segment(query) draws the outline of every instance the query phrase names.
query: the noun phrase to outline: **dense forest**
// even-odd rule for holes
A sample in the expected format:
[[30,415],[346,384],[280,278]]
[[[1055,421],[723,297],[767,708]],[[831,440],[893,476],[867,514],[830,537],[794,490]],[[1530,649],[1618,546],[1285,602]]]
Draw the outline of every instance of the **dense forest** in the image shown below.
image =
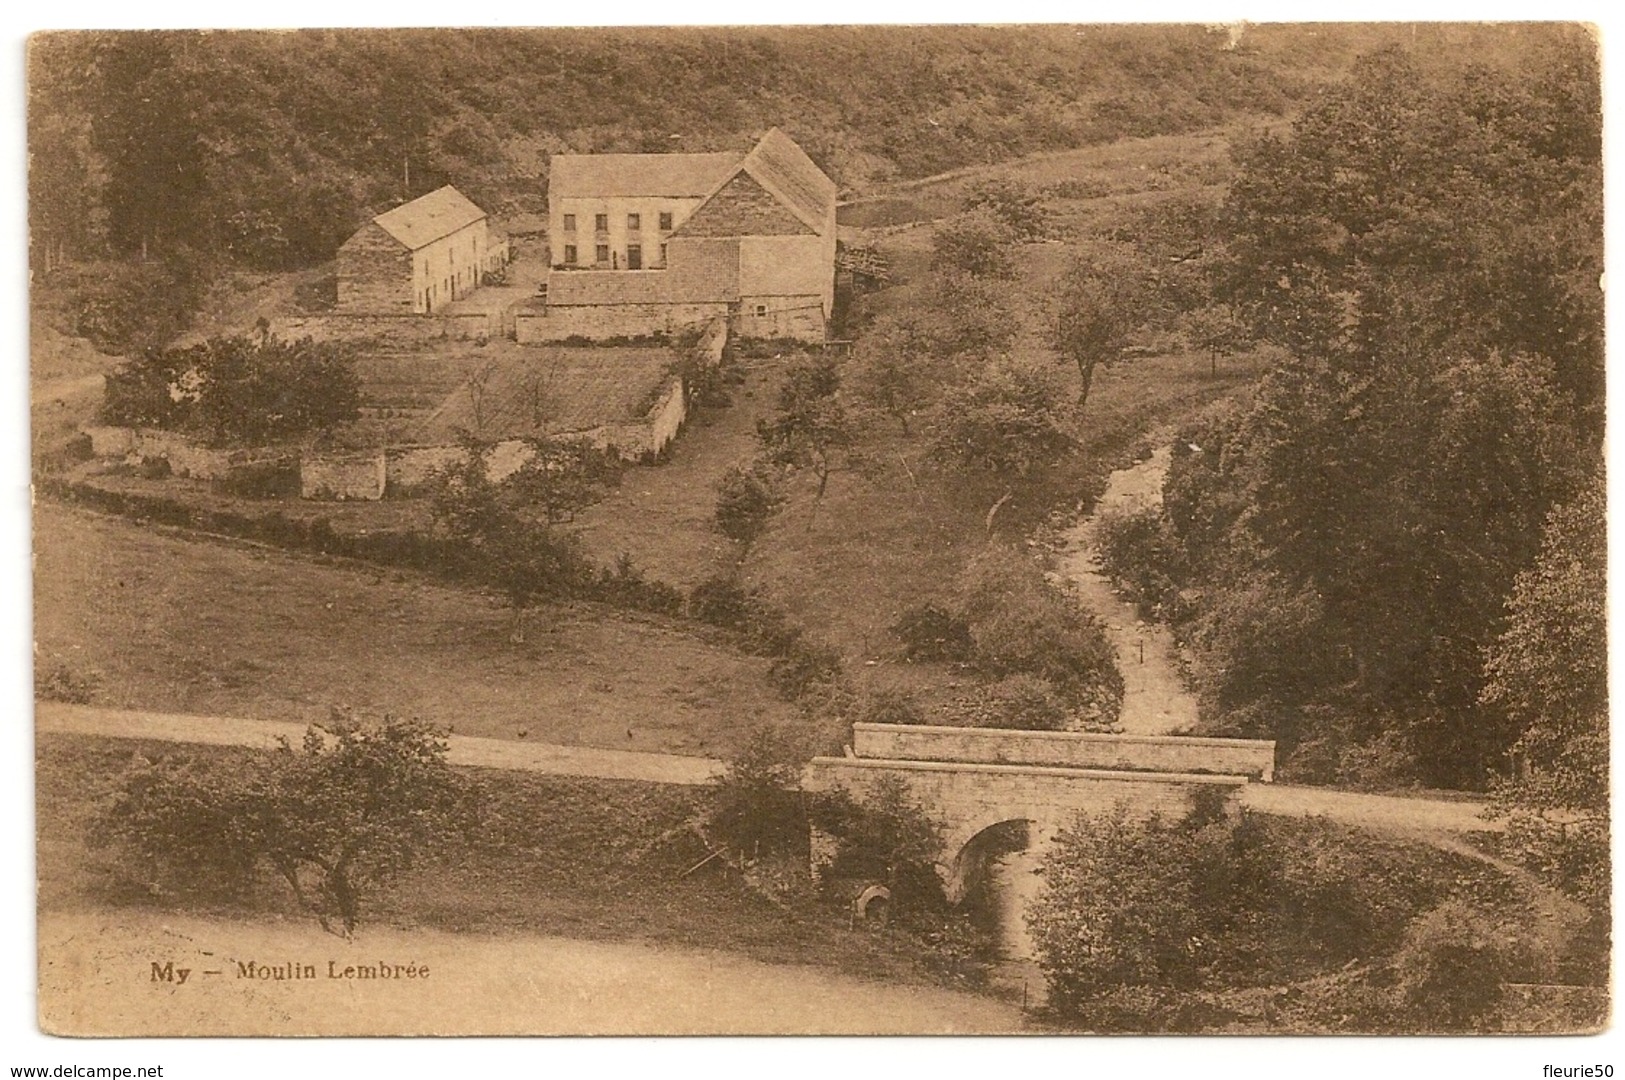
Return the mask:
[[[1237,170],[1216,229],[1226,250],[1214,263],[1214,290],[1255,338],[1276,343],[1282,354],[1246,401],[1213,411],[1179,432],[1162,512],[1122,523],[1114,555],[1119,575],[1180,629],[1196,653],[1195,678],[1211,731],[1282,739],[1289,774],[1305,780],[1379,785],[1412,781],[1471,788],[1511,769],[1510,750],[1537,772],[1552,767],[1566,738],[1599,739],[1605,722],[1600,567],[1550,555],[1541,582],[1570,606],[1542,627],[1520,624],[1507,600],[1545,547],[1600,552],[1603,417],[1601,108],[1594,50],[1580,34],[1529,54],[1521,72],[1425,72],[1399,49],[1369,54],[1282,133],[1237,148]],[[1596,780],[1574,784],[1569,805],[1598,806]]]

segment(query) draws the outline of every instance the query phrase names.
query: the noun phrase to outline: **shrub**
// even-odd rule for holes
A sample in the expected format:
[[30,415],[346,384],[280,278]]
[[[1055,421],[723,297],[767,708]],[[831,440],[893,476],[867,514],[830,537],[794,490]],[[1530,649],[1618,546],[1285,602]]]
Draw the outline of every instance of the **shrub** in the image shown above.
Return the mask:
[[1018,673],[1042,676],[1067,697],[1085,718],[1099,722],[1114,722],[1121,708],[1123,685],[1113,649],[1098,621],[1047,582],[1033,560],[1004,545],[991,545],[970,561],[957,583],[959,615],[969,627],[977,665],[996,678]]
[[420,723],[387,718],[379,725],[363,725],[339,718],[325,730],[311,726],[298,750],[284,741],[280,749],[227,768],[208,768],[180,757],[133,767],[98,825],[100,839],[126,846],[160,876],[174,881],[198,877],[229,881],[246,890],[252,888],[256,868],[265,863],[286,883],[296,900],[330,930],[337,924],[347,936],[356,927],[365,894],[385,887],[411,868],[419,853],[447,833],[468,828],[476,809],[474,792],[447,766],[441,732]]
[[1096,517],[1094,541],[1103,569],[1114,586],[1149,619],[1172,622],[1178,619],[1178,578],[1176,570],[1179,543],[1160,507],[1148,507],[1134,511],[1106,510]]
[[647,577],[635,564],[629,553],[623,552],[618,558],[614,567],[600,569],[589,590],[593,598],[613,606],[662,614],[680,614],[686,604],[682,591],[669,584]]
[[807,855],[809,836],[809,822],[799,784],[803,763],[771,729],[756,730],[741,753],[730,761],[726,772],[715,782],[707,815],[709,835],[743,858],[754,860],[767,855]]
[[770,519],[785,502],[785,497],[771,469],[760,461],[749,466],[730,465],[719,481],[715,520],[720,531],[730,538],[748,545],[760,536]]
[[916,725],[926,722],[913,698],[906,691],[890,688],[878,688],[870,691],[862,704],[862,719],[870,723]]
[[1399,996],[1424,1030],[1466,1031],[1482,1025],[1501,1005],[1506,981],[1537,981],[1553,965],[1549,946],[1525,928],[1458,899],[1438,906],[1413,922],[1395,959]]
[[750,618],[756,595],[728,577],[710,577],[696,584],[691,591],[686,605],[690,616],[703,622],[733,630],[743,630]]
[[780,654],[774,657],[770,665],[770,674],[781,694],[791,700],[808,693],[815,685],[831,683],[840,672],[840,654],[834,647],[823,644],[811,642],[798,635],[795,641]]
[[1010,179],[1001,177],[982,181],[975,185],[968,194],[964,205],[966,210],[985,210],[1004,225],[1016,240],[1029,241],[1041,238],[1048,225],[1048,214],[1039,196],[1020,183]]
[[974,277],[997,278],[1011,278],[1015,276],[1015,264],[1011,252],[1012,238],[1008,229],[998,218],[984,210],[973,212],[953,221],[939,224],[933,237],[934,265],[938,270],[963,272]]
[[738,364],[731,356],[726,354],[720,362],[713,364],[691,352],[676,364],[676,370],[683,383],[689,404],[698,408],[724,409],[732,404],[731,387],[742,381],[743,377]]
[[1065,700],[1047,680],[1039,676],[1017,672],[986,688],[985,692],[998,718],[997,726],[1024,730],[1062,731],[1068,728],[1071,717]]
[[938,605],[929,603],[905,609],[890,629],[903,643],[904,654],[907,659],[917,661],[962,661],[970,658],[974,650],[969,624]]

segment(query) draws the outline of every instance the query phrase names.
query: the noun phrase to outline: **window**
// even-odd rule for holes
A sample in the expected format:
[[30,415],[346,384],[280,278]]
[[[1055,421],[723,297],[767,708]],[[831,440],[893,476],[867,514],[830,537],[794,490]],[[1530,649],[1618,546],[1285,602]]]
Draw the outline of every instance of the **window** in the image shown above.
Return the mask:
[[576,231],[576,214],[563,214],[563,231],[570,232]]
[[595,215],[595,230],[599,232],[608,232],[608,213],[603,213]]
[[629,244],[627,248],[627,269],[632,270],[642,270],[642,256],[641,245],[637,244]]
[[658,226],[661,231],[671,231],[673,227],[673,214],[670,212],[661,212],[658,216]]
[[627,227],[629,231],[641,231],[641,215],[638,213],[629,213],[627,216]]
[[563,262],[567,265],[573,265],[577,263],[578,254],[576,245],[564,245]]
[[595,252],[595,263],[601,263],[609,262],[610,257],[610,250],[607,244],[596,245]]
[[765,317],[768,313],[768,306],[765,304],[756,304],[754,308],[754,312],[757,317]]

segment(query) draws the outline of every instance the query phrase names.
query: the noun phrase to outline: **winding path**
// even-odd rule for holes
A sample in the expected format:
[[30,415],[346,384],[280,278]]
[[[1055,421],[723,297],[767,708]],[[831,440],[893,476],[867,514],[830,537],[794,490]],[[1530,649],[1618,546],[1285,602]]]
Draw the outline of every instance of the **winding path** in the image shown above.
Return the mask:
[[1085,606],[1102,620],[1117,654],[1126,689],[1119,722],[1125,734],[1158,735],[1184,733],[1197,723],[1196,701],[1183,687],[1174,658],[1172,633],[1163,625],[1143,621],[1132,605],[1119,598],[1102,572],[1093,546],[1096,525],[1103,512],[1133,511],[1160,504],[1162,484],[1171,458],[1171,448],[1164,446],[1145,461],[1113,473],[1091,516],[1063,535],[1063,547],[1058,559],[1060,573],[1073,587]]
[[[1100,569],[1094,545],[1096,525],[1103,513],[1133,511],[1160,505],[1162,485],[1171,459],[1171,446],[1162,446],[1146,460],[1112,474],[1093,514],[1064,534],[1058,562],[1061,575],[1073,586],[1081,602],[1105,624],[1124,677],[1125,693],[1119,725],[1130,735],[1163,735],[1187,732],[1197,723],[1197,706],[1179,674],[1172,634],[1166,626],[1142,621],[1132,605],[1119,598]],[[1475,799],[1369,794],[1278,784],[1250,784],[1241,790],[1242,804],[1256,811],[1278,816],[1323,816],[1340,823],[1388,833],[1421,837],[1482,831],[1504,831],[1504,821],[1483,818],[1484,802]]]

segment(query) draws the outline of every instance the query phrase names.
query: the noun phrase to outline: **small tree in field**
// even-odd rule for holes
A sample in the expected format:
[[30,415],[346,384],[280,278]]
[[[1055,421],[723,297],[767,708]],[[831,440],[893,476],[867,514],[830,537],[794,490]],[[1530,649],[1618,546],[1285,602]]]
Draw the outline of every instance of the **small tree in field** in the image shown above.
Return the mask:
[[447,766],[441,732],[418,722],[387,718],[378,726],[336,721],[326,730],[312,726],[297,749],[285,741],[277,751],[213,768],[188,761],[162,761],[133,769],[102,819],[102,835],[133,850],[160,874],[183,879],[204,875],[250,889],[261,866],[269,867],[326,930],[349,935],[358,923],[365,897],[389,886],[436,843],[470,826],[477,807],[470,788]]
[[[591,572],[574,537],[550,526],[564,505],[574,508],[596,501],[609,481],[597,475],[598,456],[589,450],[585,459],[577,461],[573,450],[551,465],[543,450],[525,466],[500,482],[491,479],[487,449],[477,440],[467,441],[463,456],[437,472],[431,482],[430,512],[439,532],[450,542],[465,574],[502,590],[515,616],[511,639],[517,645],[525,640],[525,614],[538,597],[566,594]],[[572,467],[585,470],[583,475],[572,475]]]
[[1101,265],[1081,261],[1064,276],[1052,300],[1055,311],[1054,345],[1061,358],[1077,367],[1080,378],[1078,401],[1080,407],[1086,404],[1098,364],[1111,362],[1119,357],[1135,324],[1136,292],[1126,258],[1114,258]]
[[803,362],[792,368],[780,393],[778,414],[772,419],[758,421],[758,433],[768,460],[775,465],[810,468],[818,481],[815,505],[823,499],[831,473],[848,463],[853,440],[848,416],[839,395],[840,377],[832,358],[820,357]]

